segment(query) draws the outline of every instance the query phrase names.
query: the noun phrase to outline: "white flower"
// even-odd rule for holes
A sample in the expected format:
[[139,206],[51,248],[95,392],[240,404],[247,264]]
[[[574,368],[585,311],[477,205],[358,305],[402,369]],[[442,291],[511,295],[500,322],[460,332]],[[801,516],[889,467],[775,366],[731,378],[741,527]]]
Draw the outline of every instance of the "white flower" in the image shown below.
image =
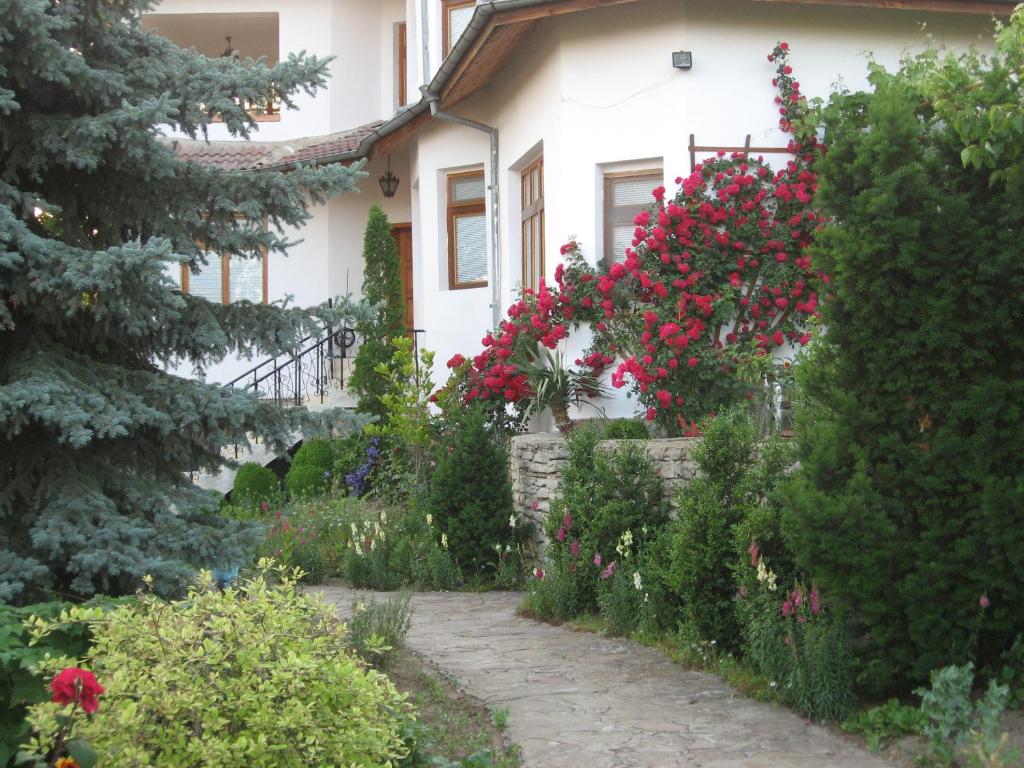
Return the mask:
[[622,536],[622,541],[625,546],[631,546],[633,542],[633,537],[631,531],[627,530]]
[[510,553],[512,548],[511,547],[510,545],[506,544],[505,548],[505,552],[508,553]]
[[359,535],[358,529],[355,523],[353,521],[351,524],[351,532],[353,539],[357,538]]
[[432,524],[432,516],[429,512],[426,516],[426,522],[430,527]]
[[442,548],[447,549],[448,547],[448,538],[446,534],[447,533],[442,533],[441,538],[441,544]]
[[510,515],[509,522],[509,526],[513,528],[517,527],[516,526],[516,517],[514,513]]
[[375,539],[370,538],[370,551],[372,552],[375,548]]
[[386,525],[387,523],[387,514],[386,510],[382,510],[380,517],[381,523]]
[[633,581],[635,589],[639,592],[642,588],[642,581],[641,576],[638,572],[634,572],[633,577]]
[[500,543],[496,543],[493,548],[496,552],[500,554],[502,549]]
[[649,601],[649,593],[645,593],[644,597],[644,601],[645,603]]

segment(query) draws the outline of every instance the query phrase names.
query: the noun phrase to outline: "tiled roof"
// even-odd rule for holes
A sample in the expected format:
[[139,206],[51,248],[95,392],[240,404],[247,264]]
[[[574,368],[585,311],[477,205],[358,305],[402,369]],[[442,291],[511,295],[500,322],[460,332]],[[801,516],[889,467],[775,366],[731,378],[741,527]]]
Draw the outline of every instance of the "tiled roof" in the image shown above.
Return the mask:
[[179,160],[215,166],[227,170],[252,170],[300,162],[313,162],[319,158],[357,151],[363,140],[382,125],[384,121],[377,121],[345,131],[319,136],[307,137],[291,140],[268,142],[244,141],[207,141],[187,139],[168,139]]

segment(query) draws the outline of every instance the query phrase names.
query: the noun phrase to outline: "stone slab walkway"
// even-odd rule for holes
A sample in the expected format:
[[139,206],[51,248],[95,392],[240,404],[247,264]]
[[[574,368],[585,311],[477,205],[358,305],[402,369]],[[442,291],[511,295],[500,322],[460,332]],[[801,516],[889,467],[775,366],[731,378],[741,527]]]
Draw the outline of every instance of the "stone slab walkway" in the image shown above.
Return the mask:
[[[415,614],[407,645],[456,678],[464,689],[494,709],[509,708],[508,731],[511,740],[522,747],[525,768],[859,768],[880,768],[889,764],[780,707],[760,703],[740,695],[714,675],[681,669],[655,650],[626,642],[524,619],[514,613],[523,596],[512,593],[423,593],[414,595]],[[325,599],[338,605],[340,614],[348,614],[355,591],[334,587],[322,587]]]

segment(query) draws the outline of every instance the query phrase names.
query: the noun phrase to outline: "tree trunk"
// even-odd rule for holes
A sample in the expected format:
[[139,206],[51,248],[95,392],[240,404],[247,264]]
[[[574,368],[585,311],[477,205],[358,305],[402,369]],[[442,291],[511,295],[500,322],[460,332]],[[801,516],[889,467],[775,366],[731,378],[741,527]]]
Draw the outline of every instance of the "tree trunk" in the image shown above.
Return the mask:
[[573,421],[568,417],[568,408],[567,403],[563,402],[555,403],[550,406],[555,424],[560,433],[567,434],[571,431],[574,425]]

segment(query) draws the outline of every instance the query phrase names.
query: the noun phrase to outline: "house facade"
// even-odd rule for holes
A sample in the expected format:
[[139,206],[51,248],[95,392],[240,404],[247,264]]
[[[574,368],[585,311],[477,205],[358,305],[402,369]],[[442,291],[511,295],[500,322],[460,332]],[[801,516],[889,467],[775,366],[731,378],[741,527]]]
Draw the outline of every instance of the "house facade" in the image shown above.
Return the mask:
[[[1007,16],[1014,3],[941,0],[713,0],[256,0],[163,0],[143,25],[213,56],[232,51],[273,61],[301,50],[334,57],[328,88],[284,111],[267,104],[255,142],[232,142],[223,126],[212,125],[209,144],[180,139],[176,150],[184,158],[252,172],[288,168],[296,162],[368,162],[360,192],[314,208],[311,222],[294,236],[303,240],[287,258],[271,257],[260,274],[245,265],[221,264],[182,287],[211,297],[273,300],[290,294],[301,305],[362,289],[362,233],[370,204],[381,203],[396,228],[401,248],[410,327],[421,329],[420,344],[437,352],[436,381],[444,381],[444,361],[457,352],[473,354],[521,289],[555,273],[561,244],[574,236],[591,262],[620,258],[632,232],[632,216],[650,201],[650,190],[663,183],[668,188],[717,147],[748,147],[772,162],[786,162],[767,55],[778,40],[788,41],[803,93],[813,97],[866,85],[868,55],[889,66],[923,45],[925,32],[949,47],[991,46],[992,16]],[[246,367],[240,361],[227,361],[209,372],[211,380],[226,381]],[[399,179],[394,197],[385,197],[377,180],[389,170]],[[607,415],[632,415],[634,405],[624,398],[606,404]],[[569,360],[589,341],[582,332],[569,339]]]

